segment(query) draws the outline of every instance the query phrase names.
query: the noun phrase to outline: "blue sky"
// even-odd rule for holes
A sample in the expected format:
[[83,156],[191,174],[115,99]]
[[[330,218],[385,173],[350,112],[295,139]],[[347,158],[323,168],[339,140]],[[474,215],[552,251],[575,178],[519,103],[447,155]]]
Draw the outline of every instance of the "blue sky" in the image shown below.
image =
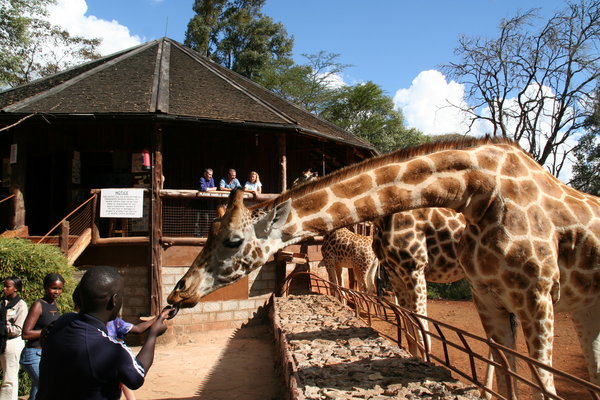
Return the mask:
[[[346,84],[372,81],[381,86],[403,112],[408,126],[413,126],[429,134],[436,134],[460,131],[464,128],[463,117],[439,106],[449,99],[455,102],[460,101],[464,93],[463,86],[448,79],[440,72],[440,66],[454,60],[454,51],[460,35],[496,38],[500,19],[514,16],[518,12],[540,7],[544,19],[566,6],[565,1],[551,0],[444,0],[418,1],[384,0],[367,1],[349,0],[267,0],[262,12],[277,22],[281,22],[295,41],[294,56],[297,62],[304,63],[303,53],[314,54],[322,50],[340,54],[339,62],[352,65],[346,69],[342,77]],[[187,24],[193,14],[193,0],[59,0],[51,19],[75,34],[103,38],[102,52],[106,54],[164,36],[183,42]]]

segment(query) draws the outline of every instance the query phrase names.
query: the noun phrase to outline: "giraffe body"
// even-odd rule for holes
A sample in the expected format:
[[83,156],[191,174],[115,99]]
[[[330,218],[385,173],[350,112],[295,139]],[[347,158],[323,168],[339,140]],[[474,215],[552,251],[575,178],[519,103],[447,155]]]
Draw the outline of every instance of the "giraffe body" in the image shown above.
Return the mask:
[[386,271],[400,305],[422,315],[427,315],[427,293],[426,282],[445,283],[455,282],[466,277],[457,259],[457,248],[465,226],[465,220],[462,215],[446,208],[424,208],[394,214],[374,220],[376,228],[373,240],[373,248],[381,264]]
[[[427,282],[448,283],[457,281],[465,277],[457,258],[457,247],[465,226],[465,220],[462,215],[446,208],[426,208],[402,212],[383,217],[373,221],[376,227],[373,239],[373,248],[388,277],[399,305],[418,314],[427,316]],[[415,355],[419,354],[416,343],[409,341],[409,351]],[[428,331],[428,321],[422,318],[421,323],[424,329]],[[423,338],[420,332],[413,332],[422,345]],[[430,339],[426,342],[430,345]]]
[[373,237],[362,235],[352,232],[346,228],[341,228],[325,235],[323,244],[321,250],[323,258],[319,265],[326,267],[329,276],[329,280],[340,285],[342,284],[342,269],[345,268],[353,270],[360,290],[369,293],[375,293],[375,279],[377,272],[379,262],[372,248]]
[[[285,192],[262,206],[265,211],[256,220],[244,206],[242,194],[233,192],[226,215],[214,223],[205,247],[168,298],[171,305],[192,306],[203,296],[242,277],[266,262],[275,251],[305,238],[363,221],[371,221],[389,214],[426,207],[446,207],[464,215],[466,226],[457,248],[460,263],[472,287],[477,307],[487,335],[499,343],[514,347],[510,315],[514,314],[520,321],[530,356],[551,366],[554,329],[554,311],[571,311],[576,325],[592,382],[600,383],[600,323],[595,316],[600,315],[600,199],[564,185],[536,162],[515,143],[505,139],[487,139],[441,142],[395,152],[339,170],[316,181]],[[553,377],[540,368],[541,379],[548,389],[554,391]]]

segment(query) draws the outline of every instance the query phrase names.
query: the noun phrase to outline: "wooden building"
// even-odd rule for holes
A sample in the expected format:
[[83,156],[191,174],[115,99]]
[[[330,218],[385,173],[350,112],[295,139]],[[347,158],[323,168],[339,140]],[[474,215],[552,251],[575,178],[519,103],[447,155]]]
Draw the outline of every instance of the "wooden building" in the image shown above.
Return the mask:
[[[258,171],[263,185],[263,192],[275,194],[285,190],[301,171],[311,168],[322,174],[373,156],[376,152],[369,143],[309,113],[175,41],[161,38],[0,93],[0,157],[2,161],[0,201],[11,196],[10,201],[0,202],[0,232],[26,227],[30,237],[59,237],[57,223],[62,230],[65,253],[77,242],[77,254],[70,256],[80,269],[92,265],[114,265],[127,277],[129,294],[135,298],[135,304],[125,304],[124,315],[132,320],[137,314],[155,312],[161,306],[176,276],[189,265],[200,249],[215,207],[226,195],[205,196],[197,192],[199,179],[205,167],[213,168],[216,181],[230,168],[235,168],[242,185],[251,170]],[[102,218],[99,212],[103,190],[108,188],[143,188],[145,192],[144,216],[140,218]],[[249,300],[252,296],[252,282],[247,281],[214,297],[216,302],[233,298]],[[149,166],[142,163],[144,155],[149,156]]]

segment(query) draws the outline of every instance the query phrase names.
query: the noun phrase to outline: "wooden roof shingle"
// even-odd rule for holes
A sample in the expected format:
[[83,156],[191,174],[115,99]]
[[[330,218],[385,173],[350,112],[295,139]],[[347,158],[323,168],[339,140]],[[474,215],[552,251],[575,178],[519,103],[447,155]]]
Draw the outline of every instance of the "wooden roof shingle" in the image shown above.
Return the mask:
[[0,114],[53,114],[57,115],[96,114],[128,114],[145,115],[164,114],[173,116],[225,122],[263,124],[285,128],[285,132],[295,131],[300,133],[316,135],[363,148],[374,150],[372,145],[360,138],[296,106],[240,75],[215,63],[202,55],[169,38],[161,38],[102,58],[27,84],[0,92]]

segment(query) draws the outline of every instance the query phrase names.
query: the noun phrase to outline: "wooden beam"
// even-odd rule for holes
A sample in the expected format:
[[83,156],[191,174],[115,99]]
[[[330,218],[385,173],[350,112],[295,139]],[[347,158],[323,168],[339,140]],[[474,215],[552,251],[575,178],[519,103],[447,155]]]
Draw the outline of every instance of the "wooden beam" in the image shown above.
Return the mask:
[[105,245],[129,245],[133,244],[148,245],[150,241],[148,237],[116,237],[112,238],[98,238],[94,245],[102,246]]
[[163,236],[160,241],[162,245],[166,246],[179,245],[186,245],[205,246],[207,238],[189,237],[167,237]]
[[70,225],[69,221],[63,221],[60,226],[59,233],[59,246],[61,251],[64,255],[68,255],[69,249],[69,235]]
[[162,201],[160,193],[163,187],[164,178],[163,173],[162,140],[162,127],[157,123],[154,127],[153,135],[152,139],[154,152],[154,161],[151,173],[152,185],[150,214],[151,218],[150,229],[150,275],[151,314],[158,315],[163,306],[162,275],[162,262],[161,245],[160,241],[163,229],[162,222]]
[[13,186],[11,192],[14,196],[12,200],[12,207],[11,214],[10,229],[15,230],[19,229],[25,226],[25,206],[23,194],[18,186]]
[[79,257],[91,242],[92,236],[92,228],[86,228],[72,246],[69,250],[67,254],[67,258],[70,264],[73,264],[75,260]]
[[287,167],[286,144],[286,138],[285,134],[279,134],[277,137],[277,157],[279,164],[280,170],[280,174],[281,192],[287,190]]

